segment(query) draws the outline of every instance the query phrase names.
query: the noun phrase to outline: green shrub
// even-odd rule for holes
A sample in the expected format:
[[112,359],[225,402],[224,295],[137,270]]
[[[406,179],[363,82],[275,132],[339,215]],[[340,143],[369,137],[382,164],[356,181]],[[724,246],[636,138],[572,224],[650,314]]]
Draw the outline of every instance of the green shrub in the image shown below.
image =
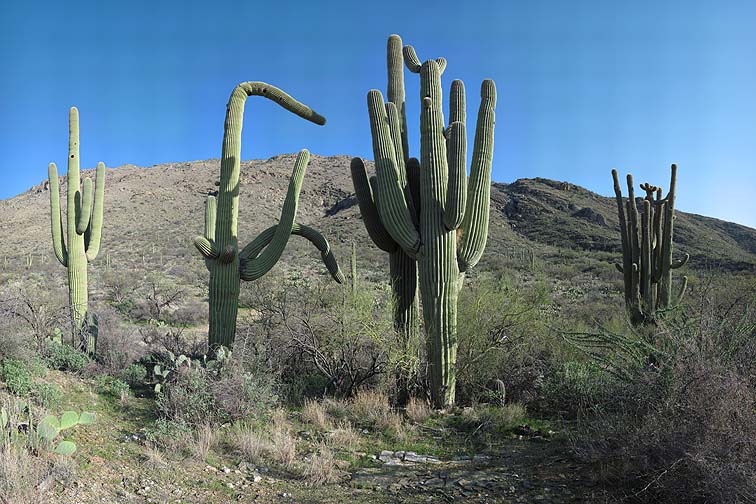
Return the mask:
[[107,375],[97,376],[95,380],[96,389],[98,393],[116,398],[121,398],[129,394],[130,390],[129,384],[117,378]]
[[0,364],[0,377],[10,392],[16,395],[23,396],[29,395],[32,390],[32,375],[27,366],[23,361],[9,358],[3,360]]
[[204,369],[197,367],[183,367],[171,375],[172,379],[164,385],[156,400],[156,406],[161,417],[171,421],[191,425],[198,425],[210,422],[216,418],[217,413],[215,400],[211,391],[207,373]]
[[565,418],[572,419],[589,410],[597,412],[615,380],[613,376],[601,369],[595,363],[567,362],[555,372],[547,377],[541,390],[543,402],[547,410],[555,413]]
[[144,365],[133,363],[124,368],[119,375],[120,379],[126,382],[133,387],[136,386],[140,386],[145,384],[147,376],[147,370]]
[[37,403],[46,408],[51,408],[58,404],[61,399],[63,394],[61,388],[54,384],[41,382],[34,384],[32,393]]
[[193,433],[191,427],[185,423],[162,418],[155,421],[146,431],[146,441],[152,445],[163,449],[169,452],[181,454],[186,451],[193,438]]
[[43,351],[43,356],[49,368],[58,370],[75,372],[79,372],[86,366],[89,361],[87,355],[66,344],[62,344],[51,341],[47,341],[44,346]]

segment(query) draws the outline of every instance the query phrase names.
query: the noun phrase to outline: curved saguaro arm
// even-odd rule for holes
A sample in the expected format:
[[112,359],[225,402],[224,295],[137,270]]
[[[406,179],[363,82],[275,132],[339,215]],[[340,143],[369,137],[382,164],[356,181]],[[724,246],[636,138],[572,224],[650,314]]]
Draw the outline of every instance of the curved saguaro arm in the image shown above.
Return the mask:
[[671,271],[684,266],[691,257],[687,254],[677,261],[672,260],[674,205],[676,186],[676,165],[672,165],[672,172],[669,191],[666,197],[662,197],[662,189],[645,182],[638,187],[647,194],[642,200],[642,211],[639,216],[634,196],[632,175],[626,176],[629,194],[627,202],[623,201],[617,170],[612,170],[615,194],[617,202],[622,246],[623,260],[622,266],[615,265],[624,276],[625,299],[631,322],[635,325],[655,324],[658,312],[667,309],[680,302],[687,288],[687,277],[682,278],[678,296],[673,302],[671,292]]
[[[260,278],[259,268],[249,267],[276,238],[280,231],[280,226],[276,225],[266,229],[244,248],[240,254],[240,268],[242,280],[250,281]],[[301,224],[293,223],[290,234],[300,236],[308,240],[320,251],[323,262],[334,280],[341,285],[345,282],[345,278],[333,254],[327,239],[315,229]]]
[[285,248],[292,231],[297,212],[299,196],[309,158],[308,150],[301,150],[298,156],[290,180],[288,190],[281,213],[280,219],[273,237],[269,244],[262,253],[247,258],[244,265],[240,269],[243,280],[256,280],[268,272],[279,260]]
[[298,227],[295,223],[299,196],[309,158],[309,152],[303,149],[297,157],[282,210],[280,222],[265,232],[240,252],[238,242],[238,212],[242,125],[246,99],[250,96],[260,96],[270,99],[289,111],[320,126],[326,123],[325,118],[278,88],[267,83],[255,81],[241,83],[233,90],[227,106],[224,130],[220,176],[217,199],[210,195],[206,201],[204,235],[194,238],[194,244],[206,260],[210,275],[209,302],[209,344],[212,349],[222,346],[230,347],[234,341],[238,308],[238,300],[241,280],[255,280],[267,273],[280,258],[291,234],[300,234],[309,238],[320,249],[327,267],[336,280],[343,280],[335,260],[324,238],[309,228]]
[[87,263],[92,261],[97,257],[101,241],[104,207],[105,165],[101,162],[97,165],[94,185],[90,177],[82,181],[80,173],[79,116],[77,108],[73,107],[69,111],[69,137],[67,183],[67,201],[65,221],[66,238],[63,237],[64,217],[61,209],[59,179],[56,165],[52,163],[47,167],[50,187],[51,223],[51,231],[55,256],[68,272],[69,303],[72,325],[72,343],[76,346],[83,346],[88,353],[94,354],[96,343],[96,331],[87,320],[95,320],[94,314],[88,313]]
[[377,247],[382,250],[390,253],[395,251],[399,247],[382,224],[363,160],[359,158],[353,158],[351,162],[351,175],[364,225],[370,237]]

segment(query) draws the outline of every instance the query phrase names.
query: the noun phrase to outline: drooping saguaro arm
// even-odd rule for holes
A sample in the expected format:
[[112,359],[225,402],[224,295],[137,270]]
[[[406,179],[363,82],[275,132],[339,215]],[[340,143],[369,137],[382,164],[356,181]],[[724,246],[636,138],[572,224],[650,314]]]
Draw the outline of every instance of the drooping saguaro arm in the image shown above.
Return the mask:
[[[328,242],[318,231],[310,227],[297,223],[293,223],[291,227],[291,235],[301,236],[309,241],[320,251],[322,259],[327,269],[335,281],[340,284],[345,283],[345,278],[339,267]],[[240,255],[242,280],[253,280],[257,279],[255,269],[247,270],[246,265],[258,258],[263,251],[274,241],[276,236],[279,232],[279,226],[275,225],[268,228],[261,233],[241,251]]]
[[489,221],[491,176],[493,156],[495,118],[496,96],[496,88],[493,80],[484,80],[481,86],[481,101],[477,121],[470,178],[468,185],[467,205],[464,218],[461,227],[463,231],[462,240],[458,253],[459,270],[463,272],[476,265],[483,253],[487,239]]
[[364,225],[372,241],[382,250],[390,253],[395,251],[398,246],[383,225],[381,221],[364,163],[361,158],[353,158],[351,161],[351,175]]
[[281,213],[281,217],[272,240],[262,253],[248,257],[240,267],[241,279],[248,281],[256,280],[268,272],[279,260],[285,248],[292,231],[297,211],[299,195],[310,156],[308,150],[301,150],[298,156],[290,180],[288,190]]

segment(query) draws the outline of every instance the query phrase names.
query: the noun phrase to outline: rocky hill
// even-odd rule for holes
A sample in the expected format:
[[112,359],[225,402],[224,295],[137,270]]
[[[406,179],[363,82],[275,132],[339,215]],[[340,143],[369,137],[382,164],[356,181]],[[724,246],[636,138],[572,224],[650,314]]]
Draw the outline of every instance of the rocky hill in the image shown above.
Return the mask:
[[[193,267],[203,264],[192,245],[193,237],[202,232],[205,195],[214,190],[219,171],[219,159],[165,164],[144,168],[128,165],[107,170],[105,224],[102,251],[96,262],[103,265],[109,254],[112,267],[148,268],[157,262],[178,268]],[[490,238],[480,269],[496,268],[501,257],[529,250],[547,261],[569,249],[607,263],[618,258],[620,245],[615,201],[567,182],[536,178],[518,180],[510,184],[494,183],[492,189]],[[349,175],[349,156],[324,157],[313,155],[302,191],[298,221],[315,227],[327,235],[340,259],[346,260],[351,242],[357,243],[366,268],[381,269],[385,257],[370,241],[362,224]],[[690,268],[735,271],[756,271],[756,230],[732,223],[678,211],[675,232],[676,251],[691,253]],[[13,198],[0,201],[0,234],[6,238],[0,242],[0,260],[6,270],[24,270],[31,253],[32,265],[54,263],[49,228],[49,194],[44,182]],[[245,243],[277,221],[296,154],[285,154],[262,160],[242,162],[240,198],[240,241]],[[305,272],[321,272],[317,253],[301,240],[294,237],[282,260],[282,267],[299,269]],[[602,173],[606,180],[608,190],[611,183],[610,175]],[[94,171],[82,171],[83,176],[94,177]],[[61,180],[61,190],[65,190],[65,176]]]

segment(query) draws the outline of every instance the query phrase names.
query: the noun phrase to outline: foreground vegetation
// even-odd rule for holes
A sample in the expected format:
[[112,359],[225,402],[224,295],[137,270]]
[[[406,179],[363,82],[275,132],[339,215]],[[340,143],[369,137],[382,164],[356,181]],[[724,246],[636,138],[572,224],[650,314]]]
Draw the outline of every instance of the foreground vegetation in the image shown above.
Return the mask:
[[[750,502],[756,494],[756,417],[754,279],[749,276],[700,275],[691,281],[686,304],[664,314],[650,339],[647,331],[636,332],[625,320],[621,295],[606,296],[546,279],[543,265],[527,260],[528,269],[506,275],[484,274],[473,278],[459,300],[458,407],[444,411],[430,410],[425,349],[395,341],[389,290],[363,279],[356,293],[324,281],[292,277],[282,286],[263,281],[242,289],[240,322],[234,351],[207,358],[205,321],[194,313],[184,282],[167,274],[147,287],[111,277],[100,287],[98,356],[95,360],[55,339],[67,325],[65,290],[46,292],[27,278],[23,289],[11,283],[4,294],[0,373],[2,404],[15,415],[6,428],[17,433],[0,447],[0,499],[9,502],[96,502],[103,498],[139,502],[198,502],[257,501],[334,502],[348,498],[369,502],[391,502],[398,494],[407,502],[462,498],[472,501],[530,502],[537,498],[553,502]],[[24,422],[34,426],[50,414],[60,417],[67,411],[94,413],[95,422],[65,430],[60,436],[78,447],[72,455],[58,455],[17,429]],[[410,375],[410,383],[396,381]]]

